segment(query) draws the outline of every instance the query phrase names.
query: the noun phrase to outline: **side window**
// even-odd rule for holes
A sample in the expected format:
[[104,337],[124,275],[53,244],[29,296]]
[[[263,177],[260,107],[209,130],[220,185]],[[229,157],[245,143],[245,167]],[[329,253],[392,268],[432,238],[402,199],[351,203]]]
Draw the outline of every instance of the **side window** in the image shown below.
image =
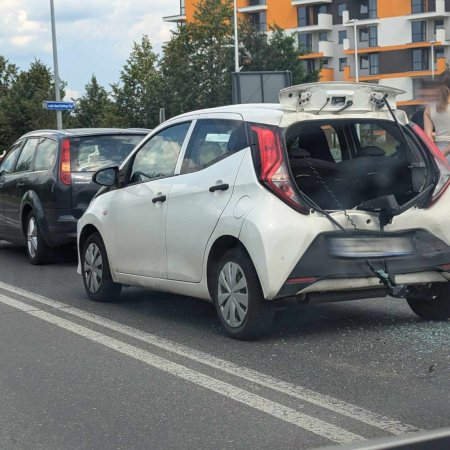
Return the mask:
[[386,156],[392,156],[396,151],[400,143],[387,129],[378,124],[370,123],[362,123],[358,124],[359,132],[360,145],[362,152],[365,149],[372,147],[377,147],[383,149]]
[[20,155],[17,161],[14,172],[22,172],[31,170],[32,163],[35,149],[39,139],[33,138],[32,139],[28,139],[24,145]]
[[184,157],[181,173],[189,173],[201,170],[247,147],[248,143],[246,131],[244,122],[231,120],[215,119],[205,119],[198,121]]
[[4,172],[8,173],[12,172],[13,168],[21,147],[22,147],[23,142],[22,142],[15,144],[3,159],[0,166],[0,172]]
[[43,139],[39,144],[36,150],[36,154],[34,164],[34,170],[38,171],[43,170],[47,170],[53,167],[56,157],[58,145],[56,141],[49,139]]
[[132,166],[130,182],[135,183],[160,178],[172,176],[174,173],[178,158],[186,136],[192,122],[186,122],[165,129],[146,142],[136,155]]

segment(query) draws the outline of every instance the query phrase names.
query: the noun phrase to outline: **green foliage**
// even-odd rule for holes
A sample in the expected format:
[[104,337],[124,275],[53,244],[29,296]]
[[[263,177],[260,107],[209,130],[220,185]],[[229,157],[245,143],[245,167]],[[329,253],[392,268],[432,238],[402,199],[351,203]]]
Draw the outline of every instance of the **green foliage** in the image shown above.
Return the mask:
[[144,35],[140,43],[135,43],[132,51],[128,59],[121,72],[119,83],[112,85],[112,95],[117,107],[117,111],[122,126],[129,127],[141,127],[148,128],[158,124],[162,81],[158,66],[158,56],[154,53],[148,36]]
[[15,77],[13,77],[8,88],[2,95],[0,102],[0,145],[3,150],[23,134],[32,130],[43,128],[55,128],[55,113],[43,109],[41,102],[54,98],[54,86],[52,73],[48,67],[37,59],[30,66],[29,70],[21,72]]
[[78,127],[108,127],[115,126],[120,120],[114,116],[114,105],[105,88],[99,84],[95,75],[92,75],[90,82],[85,87],[85,94],[77,101],[75,117],[73,121],[73,126]]

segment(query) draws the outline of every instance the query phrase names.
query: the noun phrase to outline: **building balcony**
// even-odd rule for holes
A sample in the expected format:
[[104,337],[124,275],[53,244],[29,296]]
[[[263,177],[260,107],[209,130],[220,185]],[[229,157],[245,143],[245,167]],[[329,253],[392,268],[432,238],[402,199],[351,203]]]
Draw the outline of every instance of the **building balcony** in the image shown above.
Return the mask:
[[[365,27],[368,26],[377,25],[381,22],[379,18],[366,18],[362,19],[356,18],[357,22],[357,26]],[[351,20],[349,11],[344,11],[342,15],[342,22],[344,26],[351,27],[353,26],[353,22],[348,22],[354,20],[353,17]]]
[[164,22],[173,23],[182,23],[186,22],[186,15],[184,14],[180,14],[176,15],[162,17]]
[[[360,82],[367,81],[374,81],[382,79],[401,78],[409,78],[428,77],[432,77],[432,72],[431,68],[426,70],[414,71],[410,71],[394,73],[386,73],[374,75],[364,76],[360,76],[359,79]],[[446,71],[446,58],[437,58],[437,62],[435,66],[435,72],[436,77]],[[355,76],[351,74],[351,67],[347,65],[344,69],[344,81],[348,81],[352,82],[356,81]]]
[[332,16],[331,14],[323,13],[319,13],[317,16],[317,23],[309,25],[301,26],[294,30],[299,32],[320,31],[330,31],[333,29]]
[[332,0],[292,0],[291,2],[292,6],[304,6],[318,4],[331,4],[332,2]]
[[447,18],[449,14],[445,7],[445,0],[435,0],[436,2],[435,11],[428,11],[417,13],[413,13],[407,17],[410,20],[428,19],[443,18]]
[[267,10],[267,7],[266,0],[251,0],[248,2],[248,6],[238,8],[238,12],[241,13],[248,13],[259,12]]
[[334,43],[329,41],[319,41],[318,46],[319,53],[322,53],[324,58],[332,58],[334,55]]

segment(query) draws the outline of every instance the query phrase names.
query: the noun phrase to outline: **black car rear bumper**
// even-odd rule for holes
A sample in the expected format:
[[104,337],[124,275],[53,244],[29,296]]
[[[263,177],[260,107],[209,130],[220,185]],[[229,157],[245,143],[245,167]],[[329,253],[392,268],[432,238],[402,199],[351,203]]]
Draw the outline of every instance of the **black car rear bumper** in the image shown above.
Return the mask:
[[[383,269],[393,280],[398,275],[430,271],[445,272],[450,271],[450,246],[426,230],[412,230],[407,232],[397,233],[384,233],[383,236],[406,237],[412,241],[412,252],[405,256],[399,256],[379,258],[369,257],[348,258],[334,256],[330,250],[329,242],[332,237],[342,236],[342,233],[325,233],[320,235],[315,239],[293,270],[277,295],[278,299],[293,296],[317,282],[323,280],[363,278],[374,278],[374,273],[370,266],[376,270]],[[380,233],[367,233],[356,231],[347,233],[347,237],[368,237],[373,238],[380,235]]]
[[46,224],[41,228],[44,238],[48,245],[52,247],[59,247],[63,245],[72,244],[76,244],[77,228],[77,224],[78,220],[71,214],[71,210],[45,210],[45,220]]

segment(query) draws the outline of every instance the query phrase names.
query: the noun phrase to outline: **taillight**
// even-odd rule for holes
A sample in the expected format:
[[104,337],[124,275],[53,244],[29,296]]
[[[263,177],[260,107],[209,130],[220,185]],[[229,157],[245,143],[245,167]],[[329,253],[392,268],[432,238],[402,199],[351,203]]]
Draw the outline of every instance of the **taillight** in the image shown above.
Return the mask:
[[63,139],[61,148],[60,167],[60,180],[63,184],[70,185],[71,183],[71,168],[70,143],[70,139]]
[[447,160],[443,154],[439,149],[431,138],[422,130],[422,128],[415,124],[412,125],[414,131],[421,139],[425,144],[431,153],[434,158],[439,171],[439,178],[432,196],[432,200],[433,202],[439,198],[445,191],[450,184],[450,168],[449,164]]
[[309,209],[301,203],[295,187],[292,182],[283,155],[281,140],[279,133],[273,128],[257,125],[251,125],[251,131],[257,136],[261,166],[260,180],[274,193],[288,204],[296,209],[300,212],[305,214],[309,214]]

